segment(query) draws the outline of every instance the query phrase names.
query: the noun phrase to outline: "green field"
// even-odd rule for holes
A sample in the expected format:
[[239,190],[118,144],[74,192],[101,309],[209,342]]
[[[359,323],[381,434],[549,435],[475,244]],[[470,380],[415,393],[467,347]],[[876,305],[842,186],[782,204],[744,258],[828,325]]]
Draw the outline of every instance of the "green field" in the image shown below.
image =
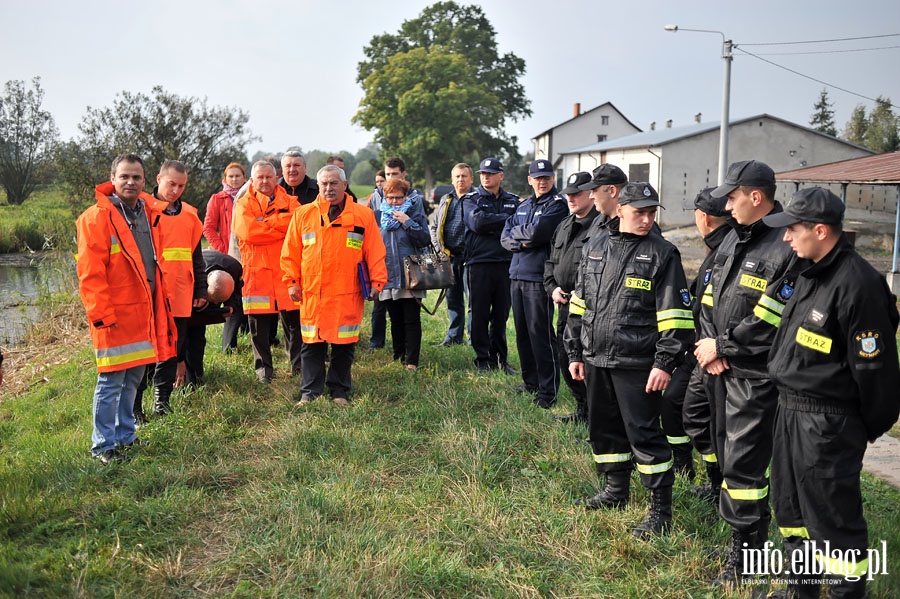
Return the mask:
[[[0,597],[298,597],[627,597],[645,599],[722,596],[707,589],[705,583],[719,571],[722,558],[709,551],[724,545],[728,534],[712,508],[692,497],[687,480],[676,481],[673,534],[647,542],[632,539],[631,528],[643,517],[648,494],[633,484],[632,507],[615,513],[587,512],[572,505],[573,498],[595,493],[597,485],[583,428],[555,424],[552,415],[512,392],[518,377],[473,374],[469,347],[435,348],[445,332],[445,309],[436,317],[424,316],[424,355],[416,375],[391,360],[389,350],[368,351],[365,332],[354,368],[353,405],[343,409],[322,398],[303,408],[296,407],[298,381],[290,378],[284,350],[276,351],[277,378],[269,388],[257,384],[246,336],[234,356],[219,352],[220,326],[208,330],[207,385],[175,394],[175,415],[151,422],[138,432],[150,445],[137,451],[131,464],[103,467],[89,457],[94,369],[86,332],[66,363],[48,370],[26,392],[0,402]],[[867,475],[862,479],[872,545],[887,539],[889,559],[900,550],[900,493]],[[889,598],[900,586],[897,567],[870,585],[870,597]],[[571,410],[573,404],[566,391],[555,413]]]

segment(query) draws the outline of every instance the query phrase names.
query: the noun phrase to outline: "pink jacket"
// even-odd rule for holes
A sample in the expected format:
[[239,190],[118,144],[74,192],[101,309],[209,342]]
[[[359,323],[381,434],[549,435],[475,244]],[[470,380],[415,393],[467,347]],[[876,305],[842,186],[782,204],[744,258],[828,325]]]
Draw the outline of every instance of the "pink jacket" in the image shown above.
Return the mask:
[[203,228],[204,235],[213,249],[223,253],[228,253],[228,247],[231,234],[233,210],[233,201],[230,195],[224,190],[212,195],[207,205]]

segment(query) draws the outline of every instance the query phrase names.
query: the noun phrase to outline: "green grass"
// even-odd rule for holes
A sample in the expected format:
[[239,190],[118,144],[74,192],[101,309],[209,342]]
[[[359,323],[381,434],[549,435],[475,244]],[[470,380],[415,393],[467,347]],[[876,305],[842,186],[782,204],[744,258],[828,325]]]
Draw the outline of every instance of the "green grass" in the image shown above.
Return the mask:
[[[301,409],[295,406],[297,381],[289,377],[285,352],[276,350],[277,377],[269,388],[256,384],[247,337],[242,337],[237,355],[219,352],[220,327],[209,327],[205,387],[175,394],[175,415],[150,422],[139,433],[149,443],[130,464],[103,467],[89,458],[91,395],[96,376],[88,343],[71,348],[71,359],[26,393],[0,402],[0,596],[67,597],[294,597],[609,597],[654,598],[715,597],[705,586],[722,564],[706,552],[724,544],[728,533],[711,508],[690,496],[688,482],[679,478],[675,488],[675,529],[670,536],[643,543],[629,534],[646,509],[647,493],[635,483],[629,508],[611,513],[586,512],[571,505],[574,498],[597,491],[588,446],[575,441],[585,430],[557,425],[551,415],[511,391],[519,379],[499,374],[477,377],[469,367],[473,352],[468,347],[434,348],[445,332],[445,309],[436,317],[424,316],[424,350],[419,372],[411,376],[384,351],[366,352],[363,338],[354,367],[353,404],[345,410],[322,398]],[[866,475],[862,481],[872,540],[888,539],[889,560],[900,548],[900,493]],[[896,566],[870,586],[870,597],[890,598],[900,582]],[[573,408],[566,391],[556,413]]]
[[23,204],[18,206],[6,204],[5,194],[0,203],[0,253],[7,253],[49,250],[74,250],[76,246],[75,239],[75,219],[77,215],[61,190],[51,188],[34,192]]

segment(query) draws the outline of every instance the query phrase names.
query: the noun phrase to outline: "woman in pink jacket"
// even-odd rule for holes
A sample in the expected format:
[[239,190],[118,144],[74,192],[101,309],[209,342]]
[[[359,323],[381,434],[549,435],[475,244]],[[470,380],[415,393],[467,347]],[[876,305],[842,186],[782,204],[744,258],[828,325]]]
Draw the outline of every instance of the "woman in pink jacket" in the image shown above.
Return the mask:
[[225,168],[222,181],[223,190],[212,195],[207,205],[203,228],[203,232],[211,247],[217,251],[228,254],[228,246],[231,235],[231,224],[233,213],[233,205],[236,194],[246,181],[245,169],[240,163],[232,162]]

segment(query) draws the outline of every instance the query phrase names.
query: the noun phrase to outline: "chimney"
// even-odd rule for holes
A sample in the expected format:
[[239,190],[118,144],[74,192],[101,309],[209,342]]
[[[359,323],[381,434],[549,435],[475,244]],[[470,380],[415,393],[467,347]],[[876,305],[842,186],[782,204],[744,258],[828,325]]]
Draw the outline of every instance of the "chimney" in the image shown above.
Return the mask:
[[666,122],[666,128],[668,129],[672,127],[672,123],[673,123],[672,119],[668,119]]
[[698,111],[698,113],[694,115],[694,122],[699,124],[701,121],[702,113],[699,113]]
[[580,116],[581,112],[581,104],[580,102],[576,102],[575,104],[574,102],[574,117],[576,117]]
[[656,122],[654,121],[650,123],[650,130],[652,131],[656,129]]

